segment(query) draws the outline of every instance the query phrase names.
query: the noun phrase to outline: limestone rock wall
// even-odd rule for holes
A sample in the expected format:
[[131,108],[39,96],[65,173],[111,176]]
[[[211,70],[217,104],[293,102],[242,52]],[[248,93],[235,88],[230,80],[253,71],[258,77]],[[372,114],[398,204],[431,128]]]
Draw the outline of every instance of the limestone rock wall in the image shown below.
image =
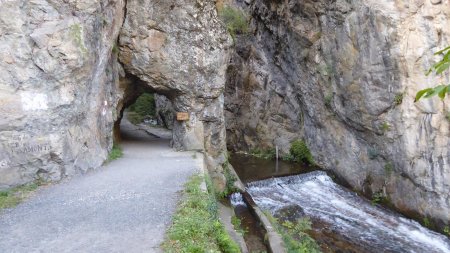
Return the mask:
[[124,0],[76,0],[61,1],[47,0],[7,0],[0,2],[0,188],[5,188],[39,179],[56,181],[66,176],[77,174],[101,165],[107,156],[107,151],[112,145],[112,126],[115,119],[115,105],[121,96],[118,87],[118,64],[112,53],[120,28],[123,22]]
[[266,148],[278,146],[286,153],[292,140],[305,138],[318,164],[337,173],[348,181],[352,187],[370,194],[380,191],[388,196],[394,205],[405,212],[416,213],[446,222],[450,221],[450,208],[449,121],[447,117],[450,103],[443,103],[438,98],[414,103],[415,93],[422,88],[433,86],[443,81],[449,83],[449,74],[442,77],[430,76],[426,78],[425,71],[439,58],[432,56],[434,52],[450,44],[450,1],[386,1],[329,0],[315,1],[284,0],[280,1],[255,0],[251,1],[236,1],[235,4],[247,12],[251,20],[250,34],[238,36],[234,55],[228,68],[225,102],[227,126],[228,148],[236,150],[248,150],[252,148]]
[[129,75],[133,75],[157,93],[164,95],[170,100],[176,112],[187,112],[190,116],[189,121],[175,121],[173,127],[173,144],[176,149],[183,150],[198,150],[205,151],[211,176],[220,190],[224,185],[225,179],[222,173],[222,165],[226,160],[225,155],[226,147],[223,103],[224,97],[225,73],[228,61],[227,49],[230,45],[231,41],[224,27],[219,21],[214,1],[182,0],[172,0],[158,1],[146,0],[142,1],[127,0],[127,8],[126,19],[120,34],[120,61]]

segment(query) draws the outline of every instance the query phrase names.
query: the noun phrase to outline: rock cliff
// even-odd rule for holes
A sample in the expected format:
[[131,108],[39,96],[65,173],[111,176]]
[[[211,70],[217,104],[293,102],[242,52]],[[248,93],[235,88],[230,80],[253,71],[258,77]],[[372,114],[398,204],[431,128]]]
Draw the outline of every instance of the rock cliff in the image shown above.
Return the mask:
[[113,129],[117,130],[124,108],[132,103],[145,90],[165,95],[172,103],[175,111],[189,113],[189,121],[178,121],[174,123],[173,146],[179,150],[197,150],[206,151],[207,162],[214,180],[221,189],[225,180],[221,168],[225,161],[225,130],[223,108],[223,94],[228,56],[226,49],[231,45],[231,40],[217,17],[214,1],[187,0],[183,1],[91,0],[67,0],[63,1],[45,0],[0,0],[0,110],[3,116],[0,120],[0,189],[22,184],[38,179],[53,181],[99,167],[105,160],[113,142]]
[[228,69],[225,102],[227,127],[228,147],[235,150],[249,150],[253,148],[268,148],[277,146],[287,153],[291,141],[302,138],[307,141],[317,163],[327,169],[332,170],[345,179],[356,189],[371,194],[382,191],[399,210],[436,218],[447,223],[450,219],[450,207],[449,122],[448,118],[449,102],[443,103],[437,98],[414,103],[415,93],[422,88],[433,86],[444,80],[448,83],[450,77],[425,76],[425,72],[437,58],[432,56],[434,52],[450,44],[450,4],[449,0],[437,1],[358,1],[354,0],[318,1],[306,1],[288,0],[283,1],[253,0],[233,3],[247,12],[251,22],[249,34],[237,36],[236,49]]
[[108,150],[112,145],[112,127],[115,116],[115,106],[121,94],[118,88],[117,61],[112,53],[114,45],[123,22],[124,0],[71,0],[67,1],[35,0],[8,0],[0,2],[0,111],[2,116],[0,122],[0,189],[29,182],[35,179],[58,181],[65,176],[76,174],[101,165],[107,156]]

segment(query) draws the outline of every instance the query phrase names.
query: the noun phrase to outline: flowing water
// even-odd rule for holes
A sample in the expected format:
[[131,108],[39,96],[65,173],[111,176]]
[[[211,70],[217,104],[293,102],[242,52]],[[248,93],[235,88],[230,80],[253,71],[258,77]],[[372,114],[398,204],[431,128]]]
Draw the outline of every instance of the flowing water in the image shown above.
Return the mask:
[[[325,172],[317,171],[299,175],[269,179],[248,183],[248,192],[259,207],[269,211],[276,217],[296,219],[305,215],[310,217],[313,222],[312,236],[317,240],[325,252],[362,252],[366,253],[395,252],[438,253],[450,253],[450,240],[445,236],[434,232],[423,227],[417,222],[404,218],[400,215],[378,206],[374,206],[370,202],[347,189],[335,183]],[[239,198],[233,201],[239,202]]]

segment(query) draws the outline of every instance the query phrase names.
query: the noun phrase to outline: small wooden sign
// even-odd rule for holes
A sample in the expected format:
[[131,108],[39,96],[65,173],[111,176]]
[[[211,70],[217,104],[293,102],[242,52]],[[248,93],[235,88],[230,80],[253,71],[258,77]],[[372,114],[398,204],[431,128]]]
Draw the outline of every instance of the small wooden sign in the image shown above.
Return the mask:
[[189,119],[189,113],[185,112],[177,112],[176,115],[177,121],[188,121]]

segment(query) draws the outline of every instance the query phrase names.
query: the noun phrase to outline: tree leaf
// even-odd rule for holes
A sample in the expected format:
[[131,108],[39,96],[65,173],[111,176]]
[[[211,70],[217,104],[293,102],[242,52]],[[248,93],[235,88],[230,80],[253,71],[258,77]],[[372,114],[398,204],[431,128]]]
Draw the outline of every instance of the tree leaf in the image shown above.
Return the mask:
[[448,47],[447,47],[435,53],[434,55],[438,55],[443,53],[449,50],[450,50],[450,46]]
[[439,94],[446,86],[444,85],[440,85],[435,87],[430,91],[426,93],[424,97],[427,98],[435,96]]
[[438,94],[438,96],[442,99],[444,99],[446,95],[448,88],[448,86],[444,86],[444,87]]
[[421,91],[417,92],[415,99],[414,103],[415,102],[416,102],[422,98],[425,94],[433,90],[433,88],[426,88],[428,89],[419,90]]

